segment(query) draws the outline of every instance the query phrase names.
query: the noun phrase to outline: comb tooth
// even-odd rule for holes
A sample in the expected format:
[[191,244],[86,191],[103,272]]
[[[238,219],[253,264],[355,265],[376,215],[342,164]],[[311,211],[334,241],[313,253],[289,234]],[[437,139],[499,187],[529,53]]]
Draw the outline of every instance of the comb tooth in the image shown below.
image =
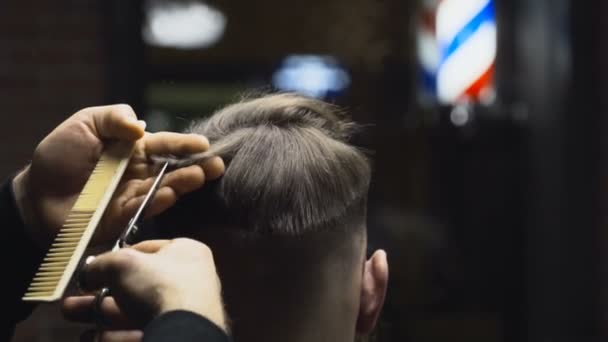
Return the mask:
[[82,214],[70,215],[66,218],[66,222],[72,221],[85,220],[89,219],[92,215],[88,215],[83,213]]
[[78,232],[82,232],[86,231],[88,224],[77,224],[79,225],[73,224],[69,224],[71,225],[66,225],[59,231],[62,232],[67,231]]
[[49,296],[53,294],[53,291],[45,290],[36,290],[34,291],[28,291],[27,296]]
[[35,279],[31,284],[31,285],[48,284],[56,283],[60,278],[61,277],[55,277],[57,278],[39,279]]
[[[70,212],[66,218],[66,220],[69,219],[76,219],[89,218],[94,215],[94,211],[86,210],[79,210],[76,212]],[[90,196],[86,194],[85,194],[82,196]]]
[[59,281],[61,277],[59,276],[46,276],[44,277],[35,277],[32,282],[32,283],[47,282],[57,282]]
[[51,252],[46,255],[44,261],[42,262],[46,263],[47,258],[69,258],[73,253],[73,251],[59,251],[55,252]]
[[67,219],[66,217],[66,221],[77,220],[85,220],[89,218],[90,218],[91,215],[89,215],[82,213],[83,214],[69,215],[68,215]]
[[33,290],[45,287],[56,286],[56,285],[58,281],[55,281],[51,282],[36,282],[32,283],[28,289],[29,290]]
[[59,243],[55,243],[54,242],[53,247],[74,247],[74,249],[77,245],[77,243],[71,242],[61,242]]
[[89,218],[82,218],[78,217],[80,218],[70,218],[66,219],[64,227],[66,225],[70,225],[85,224],[89,222]]
[[77,214],[74,214],[70,215],[65,219],[73,219],[71,220],[78,219],[87,219],[91,218],[93,213],[89,211],[82,211]]
[[35,288],[27,289],[30,291],[34,293],[39,292],[43,292],[43,291],[47,293],[52,293],[54,291],[54,287],[38,287],[40,288]]
[[43,262],[40,266],[41,267],[50,267],[65,266],[68,264],[69,260],[69,258],[63,258],[66,260],[61,260],[47,261]]
[[74,250],[76,246],[62,245],[58,245],[60,246],[54,246],[50,249],[49,249],[48,253],[59,252],[67,252],[72,251]]
[[42,291],[52,291],[54,287],[54,285],[38,285],[34,286],[30,286],[28,289],[29,292]]
[[87,227],[89,222],[90,222],[90,219],[85,220],[87,221],[77,222],[67,222],[62,226],[62,230],[64,228],[85,228]]
[[60,262],[69,261],[70,256],[51,256],[53,257],[49,257],[45,258],[44,263],[55,262]]
[[[76,219],[83,218],[90,218],[94,213],[93,211],[85,210],[81,210],[77,212],[78,213],[68,215],[68,218]],[[82,196],[91,196],[86,194],[85,194]]]
[[51,291],[56,287],[53,285],[47,285],[43,286],[31,286],[29,289],[28,287],[28,291]]
[[57,276],[53,276],[55,277],[36,278],[35,277],[30,285],[39,284],[55,283],[58,282],[61,277]]
[[55,282],[44,282],[46,283],[31,284],[28,290],[45,289],[54,286]]
[[85,227],[80,228],[76,227],[72,228],[73,227],[62,228],[61,232],[77,232],[82,233],[86,230]]
[[45,258],[44,262],[51,261],[59,261],[68,260],[69,258],[69,256],[62,256],[60,257],[49,257]]
[[38,271],[40,272],[36,274],[35,278],[42,277],[46,277],[50,278],[51,276],[54,277],[61,277],[63,273],[62,271]]
[[47,291],[43,292],[35,292],[27,293],[25,297],[23,298],[28,299],[38,299],[38,298],[42,299],[49,296],[53,295],[53,291]]
[[[80,216],[92,216],[94,213],[94,211],[86,211],[78,210],[74,210],[70,212],[68,216],[73,216],[71,217]],[[82,194],[86,195],[85,193]]]
[[51,251],[49,251],[46,255],[46,257],[51,257],[68,256],[72,254],[74,250],[74,248],[70,246],[65,246],[63,250]]
[[34,280],[47,280],[51,279],[60,278],[62,274],[60,272],[52,273],[48,273],[51,271],[38,271],[36,275],[34,276]]
[[60,236],[78,236],[82,235],[82,232],[65,232],[61,231],[63,232],[58,232],[60,233],[56,235],[59,237]]
[[72,251],[76,248],[71,247],[67,246],[69,247],[54,247],[49,250],[49,253],[54,252],[61,252],[68,251]]
[[[69,214],[76,216],[76,215],[81,216],[79,215],[86,216],[92,216],[94,215],[94,211],[82,210],[74,210]],[[88,195],[84,193],[83,193],[80,195]]]
[[57,234],[57,235],[55,238],[55,243],[69,242],[71,241],[73,242],[75,238],[77,242],[79,238],[79,236],[73,237],[75,236],[65,236]]
[[50,276],[61,276],[63,272],[59,271],[54,271],[40,270],[36,273],[35,277]]
[[61,271],[65,269],[65,267],[61,266],[41,266],[39,269],[39,270],[44,271],[51,270],[49,271],[56,270],[61,270]]
[[[37,286],[44,286],[51,285],[56,286],[60,280],[59,278],[57,279],[45,281],[36,281],[31,283],[30,287]],[[28,290],[30,289],[29,287]]]
[[84,231],[84,229],[80,229],[78,230],[73,230],[67,231],[61,230],[57,235],[57,237],[67,235],[82,235],[82,234]]
[[72,253],[61,252],[61,255],[47,255],[42,262],[42,264],[45,264],[51,262],[57,262],[66,260],[70,259],[70,256],[72,256]]
[[80,238],[76,237],[61,237],[55,240],[56,241],[59,243],[65,242],[69,242],[74,243],[80,241]]
[[68,251],[61,251],[59,252],[52,252],[47,254],[48,257],[63,256],[68,256],[72,254],[72,252]]
[[[68,214],[68,217],[82,217],[80,216],[88,217],[93,215],[94,213],[94,211],[85,211],[79,210],[77,211],[73,211]],[[83,195],[87,195],[89,194],[83,193]]]
[[57,283],[62,278],[59,276],[47,276],[45,277],[35,277],[32,282],[32,283],[47,282],[53,282]]
[[47,262],[42,263],[41,266],[41,267],[58,266],[63,266],[67,265],[68,261],[67,260],[65,261]]
[[78,232],[61,232],[57,235],[58,239],[60,237],[78,237],[82,236],[82,233]]
[[34,293],[29,293],[23,298],[26,299],[34,300],[38,299],[42,300],[52,295],[54,293],[50,292],[32,292]]

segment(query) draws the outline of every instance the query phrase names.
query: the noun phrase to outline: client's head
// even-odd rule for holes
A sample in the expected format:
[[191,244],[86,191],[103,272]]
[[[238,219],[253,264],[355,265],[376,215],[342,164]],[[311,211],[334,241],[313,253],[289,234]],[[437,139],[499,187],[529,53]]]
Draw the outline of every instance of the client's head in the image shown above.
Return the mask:
[[384,252],[376,251],[367,261],[366,204],[371,171],[369,162],[363,153],[348,143],[355,126],[337,108],[324,102],[292,94],[276,94],[242,101],[223,108],[209,118],[193,124],[189,131],[206,136],[212,145],[208,155],[221,155],[226,165],[225,174],[218,180],[183,198],[163,216],[174,227],[185,229],[184,234],[202,241],[212,248],[222,282],[223,294],[235,341],[305,341],[353,341],[356,332],[365,334],[373,329],[383,303],[387,284],[388,268]]

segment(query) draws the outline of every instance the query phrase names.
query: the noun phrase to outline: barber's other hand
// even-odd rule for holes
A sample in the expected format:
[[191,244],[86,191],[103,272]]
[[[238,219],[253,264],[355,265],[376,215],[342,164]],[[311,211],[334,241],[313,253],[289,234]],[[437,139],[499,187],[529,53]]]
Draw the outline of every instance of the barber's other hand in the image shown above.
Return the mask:
[[[154,318],[169,311],[184,310],[200,314],[226,331],[226,327],[221,295],[221,285],[217,275],[211,250],[204,244],[193,240],[181,238],[173,240],[161,240],[145,241],[134,246],[98,256],[81,271],[84,290],[96,290],[108,286],[113,297],[105,299],[102,306],[102,313],[109,324],[108,330],[124,330],[141,329]],[[91,296],[67,297],[63,303],[63,311],[66,318],[77,321],[94,321],[94,298]]]
[[[40,142],[34,152],[31,164],[15,177],[13,184],[19,209],[26,223],[28,232],[32,239],[45,246],[57,233],[96,164],[106,143],[117,140],[135,142],[134,154],[123,179],[104,217],[104,223],[96,232],[93,243],[105,242],[119,234],[130,215],[134,213],[152,183],[155,170],[149,162],[149,156],[155,154],[169,154],[180,155],[205,151],[208,147],[208,141],[202,136],[164,132],[152,134],[144,133],[145,123],[138,120],[131,107],[127,105],[113,105],[107,106],[86,108],[74,114],[62,123]],[[220,158],[213,158],[201,166],[195,165],[168,173],[151,205],[149,214],[156,214],[171,206],[179,195],[193,190],[201,186],[206,178],[211,179],[219,177],[225,168]]]

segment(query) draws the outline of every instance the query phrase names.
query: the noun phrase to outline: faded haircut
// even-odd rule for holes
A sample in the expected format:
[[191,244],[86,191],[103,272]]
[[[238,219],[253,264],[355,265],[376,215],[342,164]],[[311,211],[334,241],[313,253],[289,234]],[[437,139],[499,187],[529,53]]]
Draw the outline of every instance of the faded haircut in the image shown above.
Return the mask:
[[194,193],[178,201],[171,217],[191,218],[197,214],[204,223],[235,226],[251,233],[269,233],[288,236],[297,236],[310,232],[331,229],[354,229],[365,225],[366,205],[371,170],[369,161],[361,150],[350,144],[350,140],[357,127],[337,106],[315,99],[293,94],[272,94],[254,98],[245,98],[239,102],[224,107],[208,118],[193,123],[187,132],[201,134],[210,140],[210,148],[207,152],[184,159],[172,160],[178,166],[192,164],[213,156],[222,156],[226,166],[225,174],[218,181],[210,182]]

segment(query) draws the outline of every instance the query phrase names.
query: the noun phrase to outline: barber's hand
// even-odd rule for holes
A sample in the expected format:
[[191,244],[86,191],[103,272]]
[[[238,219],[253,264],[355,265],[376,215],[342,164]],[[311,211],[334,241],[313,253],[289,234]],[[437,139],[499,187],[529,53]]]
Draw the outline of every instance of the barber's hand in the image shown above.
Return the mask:
[[[113,297],[106,297],[101,307],[103,319],[107,323],[105,339],[110,341],[121,336],[135,340],[142,334],[136,330],[142,329],[153,319],[166,312],[177,310],[186,310],[202,315],[226,331],[226,325],[221,296],[221,285],[217,275],[211,250],[205,245],[197,241],[182,238],[173,240],[158,240],[146,241],[130,247],[98,256],[82,270],[85,290],[95,290],[108,286]],[[67,297],[63,302],[62,310],[67,319],[80,322],[95,322],[94,297],[90,296]]]
[[[165,132],[153,134],[144,133],[145,123],[139,120],[129,105],[113,105],[107,106],[86,108],[74,114],[56,128],[40,142],[34,152],[31,163],[13,181],[18,206],[28,228],[28,235],[42,245],[47,245],[58,232],[97,162],[107,142],[119,140],[130,142],[136,142],[133,157],[120,185],[104,217],[104,221],[112,224],[104,224],[97,230],[93,243],[106,241],[117,236],[128,219],[134,212],[153,182],[154,171],[148,157],[154,154],[169,154],[180,155],[205,151],[208,147],[208,141],[200,136]],[[223,173],[224,167],[222,159],[214,158],[201,165],[180,169],[167,174],[151,206],[149,215],[156,214],[171,206],[179,195],[193,190],[201,186],[206,178],[211,179],[219,177]]]

